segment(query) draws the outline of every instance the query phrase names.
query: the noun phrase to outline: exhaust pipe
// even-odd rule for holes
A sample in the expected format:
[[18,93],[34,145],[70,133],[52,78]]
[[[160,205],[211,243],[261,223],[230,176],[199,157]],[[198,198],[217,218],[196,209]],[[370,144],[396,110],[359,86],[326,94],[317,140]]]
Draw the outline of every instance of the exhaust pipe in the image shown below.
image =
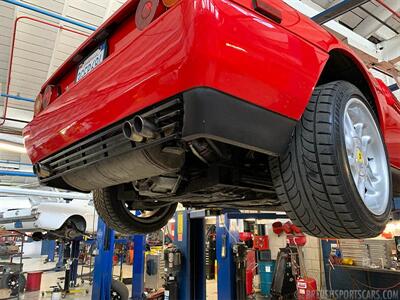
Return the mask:
[[128,139],[137,142],[142,142],[144,138],[141,136],[135,133],[134,128],[133,130],[132,124],[128,121],[124,122],[124,123],[122,128],[124,136]]
[[42,164],[38,163],[34,165],[33,168],[34,173],[38,175],[38,176],[43,178],[48,177],[51,175],[50,169]]
[[158,135],[158,130],[156,126],[152,123],[145,119],[140,116],[135,116],[133,120],[133,128],[136,133],[141,136],[149,139],[156,138]]
[[151,122],[142,117],[138,115],[134,117],[132,121],[126,121],[123,125],[123,132],[125,137],[136,142],[141,142],[144,138],[151,139],[158,137],[159,135],[157,127]]

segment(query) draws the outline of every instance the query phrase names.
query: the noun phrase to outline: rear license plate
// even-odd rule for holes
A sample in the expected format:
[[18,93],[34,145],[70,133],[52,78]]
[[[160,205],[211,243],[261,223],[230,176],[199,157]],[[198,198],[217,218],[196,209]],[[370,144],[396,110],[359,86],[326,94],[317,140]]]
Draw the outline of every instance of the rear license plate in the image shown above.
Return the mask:
[[107,45],[105,41],[104,43],[99,46],[96,50],[81,62],[78,67],[76,79],[76,82],[80,81],[83,78],[88,74],[94,70],[97,66],[101,64],[101,62],[105,59],[106,55]]

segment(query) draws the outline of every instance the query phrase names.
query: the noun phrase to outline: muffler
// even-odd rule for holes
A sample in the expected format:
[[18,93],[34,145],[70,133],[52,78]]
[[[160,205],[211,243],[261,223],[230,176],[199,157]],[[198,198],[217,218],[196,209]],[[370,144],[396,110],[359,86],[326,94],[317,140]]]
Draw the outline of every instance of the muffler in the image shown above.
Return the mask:
[[101,161],[72,173],[63,176],[64,181],[73,187],[82,191],[88,191],[138,180],[176,172],[180,170],[184,163],[185,157],[184,151],[180,152],[172,153],[163,149],[160,145],[149,148],[129,152]]

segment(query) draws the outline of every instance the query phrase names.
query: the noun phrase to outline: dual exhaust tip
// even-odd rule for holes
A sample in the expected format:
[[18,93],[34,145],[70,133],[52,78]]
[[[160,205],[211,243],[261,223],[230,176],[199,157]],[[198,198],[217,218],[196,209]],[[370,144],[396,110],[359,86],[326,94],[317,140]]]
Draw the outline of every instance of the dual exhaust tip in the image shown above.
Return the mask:
[[122,128],[124,136],[129,139],[136,142],[141,142],[145,139],[152,139],[158,137],[158,128],[151,122],[147,120],[139,115],[137,115],[130,121],[124,122]]
[[34,173],[40,177],[43,178],[49,177],[51,174],[51,169],[46,166],[40,163],[38,163],[34,165],[33,168]]

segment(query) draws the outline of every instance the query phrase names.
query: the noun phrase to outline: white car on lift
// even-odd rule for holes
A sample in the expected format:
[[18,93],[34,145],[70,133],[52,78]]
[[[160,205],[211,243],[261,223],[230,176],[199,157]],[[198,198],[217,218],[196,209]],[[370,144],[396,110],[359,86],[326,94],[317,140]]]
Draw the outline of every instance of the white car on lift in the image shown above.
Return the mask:
[[30,208],[9,209],[0,214],[0,226],[7,230],[16,230],[22,232],[32,232],[32,238],[35,240],[64,238],[69,239],[73,239],[83,234],[94,234],[97,228],[97,214],[91,201],[81,201],[75,200],[67,203],[57,203],[47,202],[34,205]]

